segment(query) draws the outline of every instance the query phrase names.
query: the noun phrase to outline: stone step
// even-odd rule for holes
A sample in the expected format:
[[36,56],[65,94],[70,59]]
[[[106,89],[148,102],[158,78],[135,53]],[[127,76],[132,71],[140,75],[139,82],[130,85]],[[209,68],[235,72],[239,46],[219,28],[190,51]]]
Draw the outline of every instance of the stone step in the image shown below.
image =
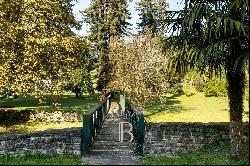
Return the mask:
[[[110,136],[119,137],[120,131],[119,130],[115,130],[113,131],[100,131],[98,134],[99,136],[110,137]],[[125,130],[124,132],[123,130],[123,137],[129,136],[129,137],[133,136],[132,131],[131,132],[131,136],[130,133],[127,131],[129,130]]]
[[[96,139],[94,140],[97,141],[109,141],[120,142],[119,139],[118,135],[117,137],[111,136],[113,137],[108,136],[110,137],[105,137],[107,136],[104,137],[100,135],[97,135]],[[131,139],[131,137],[129,136],[124,136],[123,138],[123,142],[129,142]],[[134,139],[133,138],[131,142],[133,142]]]
[[140,160],[136,159],[134,155],[134,146],[135,148],[134,142],[128,142],[131,138],[130,134],[124,132],[130,130],[130,124],[126,123],[123,123],[123,129],[124,133],[123,136],[124,142],[120,142],[119,139],[119,123],[122,122],[128,122],[126,116],[123,116],[112,118],[111,114],[107,114],[109,115],[106,117],[104,122],[100,131],[96,137],[94,144],[90,151],[90,155],[86,156],[85,155],[82,159],[83,164],[98,165],[137,165]]
[[107,141],[96,141],[94,142],[94,146],[97,145],[103,145],[118,146],[134,146],[134,143],[132,142],[121,142]]
[[90,153],[90,155],[101,155],[103,154],[111,156],[119,156],[117,157],[126,156],[133,156],[133,150],[129,150],[117,149],[92,149]]
[[[117,123],[113,122],[115,123],[111,122],[109,123],[104,123],[102,124],[102,128],[111,128],[109,127],[117,128],[115,127],[119,128],[119,123]],[[123,123],[123,127],[130,127],[130,124],[126,122],[127,123]]]
[[121,145],[119,146],[105,145],[95,145],[91,148],[101,150],[118,150],[122,151],[123,150],[124,151],[129,150],[129,151],[133,150],[134,147],[132,145],[128,145],[122,146]]
[[89,157],[83,157],[82,160],[83,164],[90,165],[135,165],[139,164],[139,161],[131,158],[132,157],[116,157],[118,156],[114,157],[109,157],[107,158],[106,156],[102,156],[99,158],[94,157],[96,156],[93,156]]

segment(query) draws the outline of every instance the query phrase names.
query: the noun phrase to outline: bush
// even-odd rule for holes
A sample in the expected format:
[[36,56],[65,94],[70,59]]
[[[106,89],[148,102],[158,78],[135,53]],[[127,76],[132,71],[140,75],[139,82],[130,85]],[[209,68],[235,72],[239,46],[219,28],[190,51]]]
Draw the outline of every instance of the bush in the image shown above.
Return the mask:
[[184,78],[184,82],[185,86],[187,86],[191,88],[194,88],[196,91],[201,92],[202,92],[204,87],[205,81],[205,77],[206,79],[205,75],[201,75],[201,73],[194,70],[190,71],[186,74]]
[[14,99],[18,97],[17,94],[10,90],[6,88],[7,89],[0,90],[0,98],[5,98]]
[[169,87],[169,93],[175,94],[179,94],[183,93],[183,86],[181,80],[181,78],[175,77],[173,77],[169,82],[168,89]]
[[193,88],[191,88],[187,86],[184,86],[183,89],[183,93],[186,94],[184,95],[189,97],[195,95],[195,91],[197,91]]
[[9,126],[22,123],[25,122],[27,122],[29,120],[30,112],[32,111],[28,110],[6,110],[0,109],[0,126]]
[[224,97],[227,96],[227,86],[226,79],[224,78],[221,79],[214,76],[204,87],[203,90],[205,94],[205,96],[216,96],[216,97],[220,96]]
[[244,96],[244,100],[248,102],[249,102],[249,87],[247,88],[245,88]]
[[245,101],[249,102],[249,74],[247,69],[245,73],[246,74],[245,81],[245,85],[244,98]]

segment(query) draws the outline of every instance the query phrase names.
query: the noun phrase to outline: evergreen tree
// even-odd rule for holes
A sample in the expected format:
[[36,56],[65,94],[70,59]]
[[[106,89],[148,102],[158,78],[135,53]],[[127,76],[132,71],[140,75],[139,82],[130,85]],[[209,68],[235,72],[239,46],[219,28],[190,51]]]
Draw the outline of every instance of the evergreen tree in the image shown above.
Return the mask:
[[150,29],[151,32],[155,37],[159,32],[164,33],[165,25],[165,20],[166,20],[168,16],[167,11],[168,6],[169,8],[169,4],[165,1],[167,0],[142,0],[136,5],[138,5],[137,10],[139,11],[140,21],[142,22],[137,23],[138,26],[141,31],[139,31],[145,33],[146,29]]
[[83,11],[84,19],[85,22],[91,25],[89,38],[94,44],[96,48],[98,53],[99,69],[99,77],[97,89],[100,91],[102,91],[106,85],[109,79],[108,77],[109,61],[107,54],[108,54],[109,45],[109,41],[112,40],[113,36],[121,36],[126,33],[126,30],[130,24],[126,21],[128,20],[130,15],[127,9],[128,5],[126,0],[92,0],[90,7]]

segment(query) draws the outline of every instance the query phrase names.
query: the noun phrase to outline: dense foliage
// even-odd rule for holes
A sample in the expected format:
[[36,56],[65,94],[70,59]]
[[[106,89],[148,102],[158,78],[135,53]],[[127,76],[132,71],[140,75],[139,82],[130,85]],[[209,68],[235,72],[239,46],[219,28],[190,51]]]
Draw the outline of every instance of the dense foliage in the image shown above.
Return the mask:
[[14,1],[10,0],[1,0],[0,3],[0,92],[9,92],[18,94],[27,93],[30,89],[34,89],[38,92],[44,89],[42,88],[45,83],[48,90],[55,92],[61,89],[65,83],[65,73],[71,68],[73,63],[78,59],[78,53],[84,51],[85,47],[85,41],[81,40],[72,32],[71,28],[80,29],[80,24],[75,19],[72,10],[71,0],[18,0]]
[[152,35],[156,36],[158,33],[162,33],[163,34],[166,27],[166,23],[165,21],[169,16],[169,14],[167,14],[167,9],[169,6],[168,2],[165,0],[140,0],[137,4],[137,10],[139,11],[140,21],[141,22],[137,23],[138,27],[142,30],[139,31],[144,32],[148,29],[150,29]]
[[168,64],[168,57],[162,53],[161,49],[161,45],[158,37],[150,38],[151,34],[146,35],[138,36],[130,36],[130,41],[126,42],[118,40],[114,41],[110,45],[109,59],[111,60],[111,80],[108,84],[105,90],[105,94],[111,93],[113,91],[120,91],[124,93],[130,100],[134,102],[143,110],[144,104],[154,98],[161,99],[165,93],[169,90],[170,87],[168,81],[170,78],[171,68]]
[[110,1],[102,0],[91,0],[91,6],[83,11],[84,20],[87,24],[91,25],[89,38],[93,43],[97,51],[98,57],[98,64],[99,62],[98,72],[99,78],[97,84],[97,90],[102,91],[105,87],[109,80],[109,60],[107,55],[109,48],[109,42],[115,37],[119,37],[125,34],[129,25],[131,25],[126,21],[130,18],[130,14],[127,8],[128,7],[127,0],[108,0]]

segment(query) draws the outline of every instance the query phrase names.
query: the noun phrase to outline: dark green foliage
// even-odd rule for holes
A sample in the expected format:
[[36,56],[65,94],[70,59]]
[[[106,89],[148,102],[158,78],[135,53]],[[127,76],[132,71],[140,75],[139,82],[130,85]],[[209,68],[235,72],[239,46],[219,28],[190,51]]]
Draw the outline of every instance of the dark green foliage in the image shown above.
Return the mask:
[[84,20],[87,24],[91,25],[89,38],[93,43],[98,55],[98,60],[99,66],[98,71],[99,79],[97,83],[97,90],[102,91],[106,85],[109,81],[109,71],[110,67],[109,63],[109,59],[107,55],[109,47],[109,42],[116,36],[121,36],[125,34],[127,29],[130,24],[126,21],[130,18],[130,14],[127,8],[128,7],[127,0],[91,0],[91,6],[82,12],[84,16]]
[[168,17],[168,15],[166,12],[169,5],[165,0],[158,0],[160,1],[152,0],[142,0],[137,4],[138,6],[137,10],[139,11],[140,21],[142,22],[137,23],[138,26],[141,30],[141,32],[145,32],[146,29],[149,29],[154,36],[161,32],[163,35],[165,28],[166,24],[165,21]]
[[84,68],[77,68],[71,72],[70,81],[67,86],[66,89],[70,90],[74,93],[76,93],[76,97],[78,97],[82,96],[83,93],[94,93],[93,83],[92,82],[91,78],[90,73],[86,67],[86,64]]
[[14,110],[8,110],[0,109],[0,127],[1,125],[4,126],[8,126],[16,124],[21,124],[19,123],[27,122],[29,119],[30,114],[30,110],[20,110],[22,111]]
[[168,85],[170,88],[169,93],[175,94],[179,94],[183,93],[183,86],[181,77],[176,76],[175,78],[174,76],[168,81],[169,85]]

